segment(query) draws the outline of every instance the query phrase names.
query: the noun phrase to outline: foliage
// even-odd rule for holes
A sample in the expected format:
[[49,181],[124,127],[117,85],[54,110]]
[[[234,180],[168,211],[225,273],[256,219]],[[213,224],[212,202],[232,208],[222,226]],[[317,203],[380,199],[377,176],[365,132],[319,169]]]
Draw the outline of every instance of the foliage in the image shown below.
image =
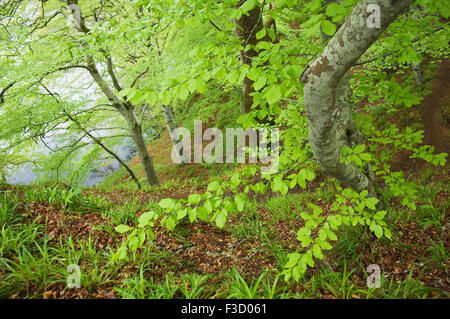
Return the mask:
[[[420,159],[437,166],[445,166],[448,153],[436,154],[433,146],[422,144],[424,132],[421,127],[403,126],[388,119],[405,110],[411,110],[421,103],[429,87],[417,88],[410,68],[428,60],[448,58],[449,14],[448,1],[418,0],[392,23],[386,31],[363,55],[353,69],[351,82],[352,96],[350,105],[357,128],[368,139],[356,145],[345,145],[340,150],[341,163],[351,165],[377,181],[378,198],[366,190],[356,191],[324,175],[314,157],[310,142],[301,77],[311,61],[321,52],[351,13],[358,1],[276,0],[272,8],[263,0],[248,0],[237,6],[238,0],[216,1],[164,1],[160,0],[120,1],[114,6],[104,6],[101,1],[80,1],[89,31],[69,25],[67,4],[52,0],[41,3],[30,0],[29,5],[21,4],[0,30],[0,69],[2,73],[0,113],[0,170],[32,162],[43,175],[42,180],[63,180],[77,186],[95,166],[95,161],[104,156],[102,148],[86,139],[86,132],[106,130],[108,134],[99,134],[110,148],[122,143],[132,127],[122,127],[132,118],[142,125],[149,137],[165,125],[161,116],[161,105],[173,105],[179,122],[191,130],[194,119],[210,122],[221,128],[234,126],[262,128],[280,127],[280,170],[274,174],[260,174],[261,165],[243,165],[222,176],[210,179],[205,191],[188,193],[187,198],[162,198],[156,207],[146,208],[136,220],[137,202],[122,208],[113,207],[107,214],[118,213],[108,227],[123,235],[123,242],[107,256],[112,267],[137,260],[141,251],[152,247],[155,226],[159,224],[172,231],[181,223],[210,223],[221,229],[226,228],[231,216],[243,216],[252,204],[252,197],[273,195],[286,196],[295,189],[305,190],[316,185],[320,175],[335,192],[327,192],[320,186],[315,191],[326,193],[328,206],[312,201],[297,211],[303,226],[296,230],[297,242],[286,257],[282,268],[272,283],[263,274],[249,285],[236,270],[231,276],[230,297],[261,297],[261,285],[265,285],[270,296],[276,296],[279,276],[297,281],[306,280],[308,268],[316,267],[341,238],[343,228],[358,228],[370,232],[379,240],[393,241],[392,227],[389,223],[391,199],[397,198],[403,208],[425,217],[420,225],[442,228],[443,218],[432,202],[419,205],[420,188],[400,171],[393,171],[389,163],[401,151],[410,151],[410,157]],[[18,208],[5,194],[0,202],[1,242],[1,265],[11,272],[11,285],[42,280],[45,286],[59,281],[61,266],[51,263],[52,253],[47,241],[39,237],[40,228],[35,225],[9,228],[16,220],[10,213]],[[206,297],[204,285],[210,278],[185,274],[176,290],[164,289],[152,282],[146,282],[142,267],[138,276],[126,279],[118,290],[123,297],[171,297],[180,292],[185,298]],[[66,212],[100,205],[84,199],[79,188],[41,187],[24,189],[26,199],[62,206]],[[250,64],[242,63],[239,53],[251,48],[236,37],[234,20],[247,15],[256,7],[261,8],[261,20],[276,20],[277,29],[265,26],[254,35],[258,41],[251,49],[257,53]],[[112,97],[99,94],[101,82],[90,91],[85,72],[95,65],[109,82],[112,94],[133,110],[131,118],[119,116]],[[342,273],[326,272],[325,286],[337,297],[349,298],[357,289],[346,284],[351,274],[346,268]],[[244,79],[252,80],[252,112],[242,114],[240,90]],[[432,258],[441,264],[447,255],[442,243],[433,243]],[[416,287],[409,281],[404,281],[404,291],[396,291],[393,296],[411,296]],[[92,284],[103,280],[103,274],[95,269],[92,276],[83,280]],[[69,114],[74,115],[83,127],[70,120]],[[19,257],[14,261],[5,258],[13,253]],[[8,286],[3,286],[0,295],[7,294]],[[300,30],[290,26],[295,21]],[[25,270],[27,263],[34,265]]]

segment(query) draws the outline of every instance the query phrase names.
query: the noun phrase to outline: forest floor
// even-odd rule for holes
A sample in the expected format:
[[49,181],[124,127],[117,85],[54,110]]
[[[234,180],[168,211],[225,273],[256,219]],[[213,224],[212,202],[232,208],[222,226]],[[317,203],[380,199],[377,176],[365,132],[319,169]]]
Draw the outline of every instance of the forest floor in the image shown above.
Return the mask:
[[[377,240],[371,232],[354,228],[343,229],[335,246],[324,258],[298,282],[285,282],[278,274],[290,253],[297,247],[296,233],[303,223],[300,214],[310,202],[320,205],[325,213],[330,210],[330,191],[325,184],[318,193],[318,184],[326,179],[322,176],[303,191],[295,189],[286,196],[272,196],[269,192],[265,198],[254,199],[243,213],[232,215],[224,228],[220,230],[208,223],[183,223],[170,232],[158,225],[154,228],[155,238],[152,244],[147,244],[127,261],[116,264],[109,263],[111,255],[124,238],[113,230],[115,226],[123,223],[133,225],[142,213],[152,209],[158,209],[158,201],[166,197],[187,198],[189,194],[205,191],[209,176],[226,176],[226,169],[195,164],[178,166],[166,160],[172,147],[167,135],[149,145],[157,169],[165,167],[160,177],[163,185],[139,191],[119,185],[132,183],[124,174],[110,181],[119,187],[96,187],[75,195],[60,185],[20,186],[0,185],[0,221],[3,226],[0,239],[0,298],[251,298],[448,298],[450,290],[449,260],[449,165],[435,168],[421,160],[411,159],[407,153],[401,154],[392,164],[395,169],[402,170],[407,178],[420,186],[415,210],[403,208],[395,197],[391,199],[388,224],[392,229],[393,241]],[[440,65],[430,94],[417,106],[405,111],[408,121],[415,121],[424,127],[424,142],[435,146],[437,151],[449,153],[450,64],[447,59]],[[371,264],[379,265],[383,274],[381,288],[367,288],[366,267]],[[68,264],[79,264],[82,273],[81,288],[69,289],[66,284]],[[130,165],[139,171],[136,159]]]

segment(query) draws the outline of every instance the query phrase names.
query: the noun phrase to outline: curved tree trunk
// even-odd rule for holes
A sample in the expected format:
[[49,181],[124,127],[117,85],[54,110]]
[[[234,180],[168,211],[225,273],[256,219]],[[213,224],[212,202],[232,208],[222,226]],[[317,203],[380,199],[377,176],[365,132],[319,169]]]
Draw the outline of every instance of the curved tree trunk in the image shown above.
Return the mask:
[[[340,162],[342,146],[346,144],[351,146],[361,142],[361,135],[352,120],[348,102],[351,95],[348,82],[349,78],[348,72],[353,65],[399,14],[409,6],[412,0],[361,0],[356,6],[351,15],[328,43],[321,55],[314,60],[305,70],[301,78],[304,85],[304,96],[308,121],[311,147],[315,157],[326,172],[334,177],[339,181],[351,187],[357,191],[367,189],[372,196],[376,195],[373,183],[369,174],[366,174],[354,165],[349,165]],[[380,6],[381,22],[380,28],[368,28],[367,20],[371,13],[366,10],[371,3]]]
[[135,117],[133,112],[132,114],[128,114],[127,119],[131,135],[135,143],[140,160],[144,169],[145,176],[147,181],[149,185],[159,185],[159,181],[155,172],[153,162],[151,158],[147,149],[146,144],[143,137],[142,128]]
[[[146,179],[149,185],[159,185],[159,181],[155,172],[152,160],[146,147],[141,126],[137,120],[134,113],[134,105],[126,101],[126,98],[119,97],[112,89],[112,87],[119,91],[122,89],[114,72],[114,70],[111,56],[106,51],[102,49],[101,52],[105,57],[107,66],[107,70],[112,82],[111,86],[100,73],[97,67],[93,55],[86,55],[87,66],[83,66],[90,74],[103,93],[111,103],[114,108],[117,109],[127,122],[132,138],[136,146],[139,157],[145,172]],[[81,32],[88,34],[89,30],[84,22],[84,18],[78,6],[78,0],[69,0],[68,4],[76,21],[76,28]],[[89,50],[88,44],[84,42],[80,42],[84,49]]]
[[95,81],[99,86],[105,95],[111,102],[114,107],[120,112],[127,122],[131,136],[136,146],[139,157],[145,172],[146,179],[149,185],[159,185],[159,181],[155,172],[152,160],[146,147],[141,126],[138,122],[133,111],[133,106],[126,102],[123,102],[110,88],[101,75],[100,75],[96,66],[90,58],[88,58],[88,70]]

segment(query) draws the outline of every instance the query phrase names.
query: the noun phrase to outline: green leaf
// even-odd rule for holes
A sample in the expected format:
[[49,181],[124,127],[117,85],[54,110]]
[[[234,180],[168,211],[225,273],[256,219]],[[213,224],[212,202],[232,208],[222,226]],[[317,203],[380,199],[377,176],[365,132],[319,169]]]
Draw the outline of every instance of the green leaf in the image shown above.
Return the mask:
[[325,34],[329,36],[333,36],[335,34],[336,30],[336,25],[331,22],[327,20],[323,20],[321,24],[322,30]]
[[383,235],[383,228],[374,221],[372,221],[369,226],[370,230],[374,232],[377,238],[381,238]]
[[148,225],[150,220],[154,217],[155,213],[152,211],[148,211],[150,212],[144,212],[138,219],[138,227],[140,228],[144,227]]
[[266,41],[259,41],[256,46],[256,49],[259,50],[268,50],[272,48],[273,44],[272,42]]
[[262,69],[257,67],[253,67],[247,72],[247,76],[250,80],[255,81],[259,78],[262,72]]
[[386,238],[391,239],[392,239],[392,234],[390,229],[386,228],[384,228],[384,234]]
[[177,93],[178,97],[182,100],[185,100],[189,95],[189,89],[183,85],[180,85],[178,88]]
[[362,160],[367,161],[371,161],[372,159],[372,158],[371,154],[367,153],[363,153],[359,154],[359,156]]
[[130,227],[126,225],[122,224],[120,225],[119,225],[115,227],[115,231],[119,233],[124,233],[130,230]]
[[295,175],[295,178],[291,179],[291,181],[289,183],[289,188],[291,188],[291,189],[295,187],[297,184],[297,178]]
[[134,236],[134,237],[129,238],[128,243],[129,248],[133,251],[136,251],[139,246],[139,241],[138,237]]
[[165,223],[167,227],[169,230],[173,231],[176,225],[176,223],[175,219],[171,216],[166,219],[166,223]]
[[295,266],[298,262],[301,256],[300,255],[298,252],[294,252],[287,255],[288,259],[284,267],[287,268],[291,268]]
[[162,91],[161,98],[161,102],[165,105],[169,105],[172,100],[172,97],[170,92],[168,91],[164,91],[163,93]]
[[[240,72],[238,70],[234,69],[228,74],[228,81],[231,83],[237,83],[239,80],[240,76]],[[193,92],[192,89],[191,92]],[[194,90],[195,92],[195,87]]]
[[159,206],[164,209],[169,210],[174,208],[175,206],[175,201],[173,199],[169,198],[164,198],[166,199],[162,199],[159,203]]
[[332,245],[330,244],[325,240],[316,239],[316,241],[320,246],[321,248],[325,250],[329,250],[332,249]]
[[213,192],[211,191],[217,191],[220,187],[220,185],[218,181],[214,181],[208,184],[207,191]]
[[311,251],[307,251],[306,253],[302,255],[302,261],[310,266],[310,267],[314,267],[314,263],[315,264],[312,256]]
[[188,83],[188,87],[190,92],[193,93],[195,92],[197,87],[197,83],[195,79],[191,79]]
[[309,7],[312,13],[316,13],[316,12],[320,11],[321,7],[322,7],[321,2],[321,0],[314,0],[310,3]]
[[203,94],[204,93],[206,92],[206,83],[203,79],[199,78],[197,78],[196,81],[196,88],[198,92]]
[[220,229],[224,227],[225,224],[227,219],[227,215],[228,215],[226,211],[225,210],[221,210],[217,215],[215,221],[216,224]]
[[312,181],[314,180],[316,176],[315,172],[311,168],[307,168],[305,171],[305,177],[308,181]]
[[342,15],[346,13],[346,9],[342,6],[337,3],[332,3],[328,5],[325,12],[327,16],[333,17],[339,14],[340,15]]
[[187,208],[183,208],[183,209],[178,210],[177,215],[177,219],[180,220],[184,218],[187,214],[188,209]]
[[330,240],[337,241],[337,239],[338,239],[336,235],[332,230],[328,229],[326,229],[327,235],[327,236]]
[[359,166],[361,167],[363,164],[363,163],[359,156],[355,155],[352,155],[351,158],[351,160]]
[[366,147],[364,144],[360,144],[362,145],[357,145],[353,150],[353,151],[355,154],[359,154],[363,152],[364,152],[364,151]]
[[337,23],[341,21],[344,17],[344,15],[335,15],[337,16],[332,17],[332,22]]
[[294,280],[298,282],[299,281],[301,277],[304,273],[306,269],[306,267],[304,263],[302,263],[298,265],[297,266],[292,268],[292,273]]
[[287,194],[289,190],[288,184],[284,182],[282,182],[281,185],[280,191],[283,196]]
[[198,207],[197,209],[197,213],[199,217],[202,221],[206,221],[208,216],[209,216],[210,211],[204,207]]
[[239,196],[235,196],[234,200],[236,205],[237,210],[240,212],[242,212],[244,209],[244,202]]
[[260,75],[257,80],[257,81],[253,83],[253,86],[256,91],[258,91],[266,85],[267,79],[264,75]]
[[319,259],[323,259],[324,257],[321,249],[319,245],[319,244],[315,243],[317,244],[314,244],[312,251],[313,251],[314,257],[318,258]]
[[[376,206],[375,205],[380,201],[376,198],[370,197],[372,198],[367,198],[365,202],[366,206],[370,209],[372,210],[376,210]],[[383,217],[381,219],[385,216],[383,214]],[[380,211],[379,213],[381,213]]]
[[191,204],[195,205],[199,203],[201,199],[201,196],[198,194],[190,194],[188,197],[188,202]]
[[262,29],[258,32],[256,34],[256,39],[258,39],[258,40],[266,36],[266,32],[267,32],[265,28]]
[[255,8],[256,4],[257,4],[257,0],[247,0],[240,8],[241,11],[245,13]]
[[273,104],[277,102],[281,97],[282,96],[281,89],[279,85],[275,85],[277,86],[271,86],[269,90],[267,91],[266,96],[267,100],[269,104]]
[[381,211],[377,212],[373,218],[377,219],[375,220],[379,220],[383,219],[387,212],[384,210],[379,210]]
[[117,253],[116,253],[119,260],[123,260],[127,259],[127,248],[126,246],[122,246],[118,249]]
[[380,225],[376,225],[374,231],[375,234],[377,238],[381,238],[383,235],[383,229]]
[[241,181],[240,177],[238,173],[234,173],[230,179],[231,184],[233,187],[237,187],[239,185]]
[[189,219],[192,224],[195,220],[197,216],[197,209],[195,208],[190,208],[188,209],[189,211]]
[[152,241],[154,238],[154,233],[152,229],[150,228],[148,229],[147,230],[147,237],[148,241]]

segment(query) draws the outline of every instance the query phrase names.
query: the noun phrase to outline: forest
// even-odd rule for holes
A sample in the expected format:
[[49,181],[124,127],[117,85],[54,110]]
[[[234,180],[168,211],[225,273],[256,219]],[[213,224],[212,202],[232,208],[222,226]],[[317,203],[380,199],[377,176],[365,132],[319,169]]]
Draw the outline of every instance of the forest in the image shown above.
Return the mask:
[[450,150],[450,2],[446,0],[6,0],[0,0],[0,299],[448,299],[450,291],[450,197],[448,154]]

